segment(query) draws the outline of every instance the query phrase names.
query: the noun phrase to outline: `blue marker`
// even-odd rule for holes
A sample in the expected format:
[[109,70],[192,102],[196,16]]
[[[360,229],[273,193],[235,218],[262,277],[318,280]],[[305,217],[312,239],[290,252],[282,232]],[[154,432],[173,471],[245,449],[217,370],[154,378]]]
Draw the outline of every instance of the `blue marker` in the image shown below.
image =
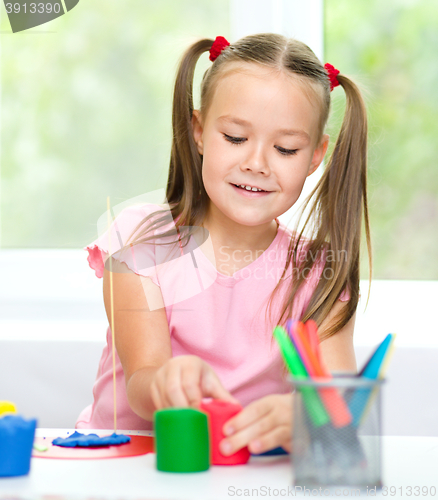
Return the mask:
[[[389,348],[393,340],[394,335],[389,333],[377,348],[372,356],[361,372],[361,375],[366,378],[373,380],[379,378],[379,374]],[[354,392],[348,404],[351,413],[353,418],[353,426],[358,427],[359,424],[366,407],[372,391],[372,388],[357,388]]]

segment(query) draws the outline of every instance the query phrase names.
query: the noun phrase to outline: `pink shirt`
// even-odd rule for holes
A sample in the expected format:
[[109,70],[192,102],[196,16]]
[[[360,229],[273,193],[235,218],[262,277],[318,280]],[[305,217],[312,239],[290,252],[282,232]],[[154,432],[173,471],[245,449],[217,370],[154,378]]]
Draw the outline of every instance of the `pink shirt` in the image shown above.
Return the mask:
[[[179,247],[170,256],[168,248],[141,244],[133,246],[122,254],[113,256],[124,263],[138,275],[151,278],[161,289],[168,322],[173,356],[189,354],[199,356],[211,365],[224,385],[240,402],[243,406],[266,395],[289,392],[290,386],[285,377],[284,366],[277,346],[272,337],[272,330],[276,323],[265,320],[267,301],[279,280],[284,266],[291,234],[287,228],[280,223],[276,236],[267,250],[256,259],[230,276],[221,274],[207,256],[213,254],[210,238],[202,246],[184,250],[183,256]],[[113,425],[113,397],[112,372],[111,332],[107,329],[107,344],[103,351],[93,391],[94,402],[82,411],[76,424],[77,428],[111,429]],[[148,204],[124,209],[114,222],[111,231],[111,253],[113,254],[126,243],[133,230],[146,215],[163,207]],[[127,400],[123,370],[119,359],[116,354],[117,413],[118,429],[150,429],[152,424],[142,419],[131,410]],[[104,260],[108,256],[109,234],[106,232],[85,248],[89,251],[88,261],[98,277],[103,277]],[[318,272],[313,272],[295,304],[293,318],[301,318],[318,281]],[[290,280],[285,280],[282,284],[273,307],[274,318],[278,317]],[[173,223],[159,231],[170,228]]]

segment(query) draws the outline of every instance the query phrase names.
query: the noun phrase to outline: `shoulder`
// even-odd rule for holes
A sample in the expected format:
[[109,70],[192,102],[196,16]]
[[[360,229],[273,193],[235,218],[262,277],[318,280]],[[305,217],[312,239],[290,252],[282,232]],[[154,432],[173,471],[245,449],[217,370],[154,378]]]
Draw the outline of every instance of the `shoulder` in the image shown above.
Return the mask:
[[103,277],[103,272],[104,262],[109,254],[116,255],[120,251],[126,252],[125,246],[129,244],[142,230],[147,228],[150,221],[155,219],[154,214],[158,217],[167,215],[171,221],[170,208],[166,205],[162,205],[147,203],[142,204],[120,205],[113,208],[113,213],[109,216],[106,211],[98,220],[97,225],[98,237],[83,249],[88,250],[88,260],[90,267],[94,269],[97,277]]
[[[158,217],[166,214],[170,215],[170,210],[168,206],[149,203],[138,204],[115,207],[113,211],[114,217],[114,222],[128,226],[133,226],[134,224],[138,224],[144,220],[155,219],[154,214]],[[102,223],[102,226],[108,231],[108,220],[105,227]],[[101,218],[105,216],[108,217],[106,213]]]
[[173,222],[168,205],[148,204],[121,205],[114,207],[111,219],[110,226],[107,213],[100,217],[97,224],[99,239],[104,235],[108,238],[108,232],[111,227],[111,237],[115,236],[114,244],[117,246],[122,245],[126,245],[132,237],[141,229],[145,229],[152,222],[163,216],[169,218],[169,222]]

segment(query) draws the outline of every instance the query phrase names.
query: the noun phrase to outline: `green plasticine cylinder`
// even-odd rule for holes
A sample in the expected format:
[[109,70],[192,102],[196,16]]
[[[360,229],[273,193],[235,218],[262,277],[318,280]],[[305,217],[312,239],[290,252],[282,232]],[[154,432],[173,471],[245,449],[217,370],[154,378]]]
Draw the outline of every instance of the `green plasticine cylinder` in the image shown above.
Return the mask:
[[154,421],[156,464],[157,470],[167,472],[199,472],[208,470],[210,463],[209,435],[208,430],[208,418],[205,413],[191,408],[169,408],[154,412]]

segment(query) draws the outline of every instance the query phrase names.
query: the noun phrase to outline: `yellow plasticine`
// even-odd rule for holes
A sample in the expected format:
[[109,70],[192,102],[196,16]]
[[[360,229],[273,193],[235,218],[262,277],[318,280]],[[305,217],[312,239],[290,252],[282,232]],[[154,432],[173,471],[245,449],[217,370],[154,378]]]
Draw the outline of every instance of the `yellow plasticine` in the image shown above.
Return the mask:
[[17,410],[15,406],[12,402],[6,401],[0,401],[0,418],[8,414],[16,414]]

